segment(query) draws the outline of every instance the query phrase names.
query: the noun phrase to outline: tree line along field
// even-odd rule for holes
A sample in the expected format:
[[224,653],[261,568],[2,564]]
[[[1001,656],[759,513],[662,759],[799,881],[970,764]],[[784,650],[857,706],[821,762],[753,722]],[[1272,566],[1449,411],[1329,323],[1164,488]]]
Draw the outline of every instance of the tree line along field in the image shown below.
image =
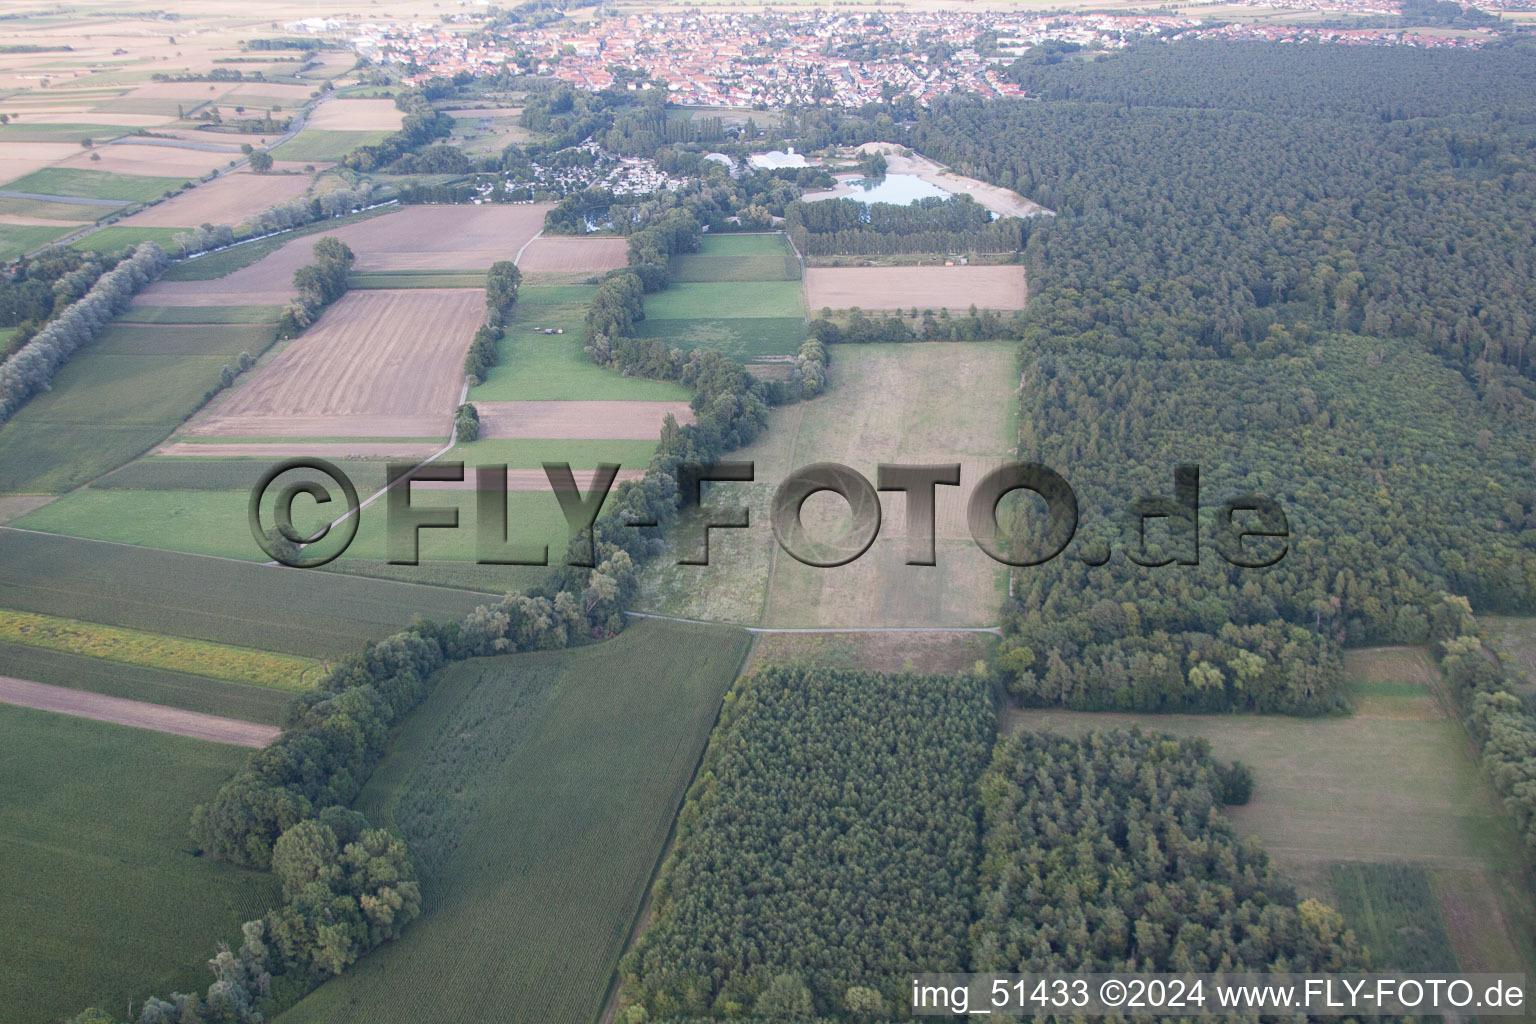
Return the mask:
[[635,326],[636,336],[658,339],[685,351],[700,348],[716,350],[744,362],[794,355],[806,337],[805,308],[799,282],[799,265],[782,234],[705,236],[700,252],[672,257],[673,282],[668,288],[645,298],[645,319]]
[[746,655],[747,634],[726,628],[649,621],[636,623],[613,641],[572,650],[475,659],[448,667],[427,702],[406,724],[389,758],[362,793],[356,806],[401,832],[421,856],[425,871],[423,914],[399,940],[376,951],[341,978],[331,980],[283,1016],[285,1024],[367,1019],[385,1024],[426,1019],[588,1023],[598,1015],[613,971],[722,699]]
[[185,833],[192,806],[210,798],[249,753],[243,749],[0,704],[0,745],[6,752],[6,799],[0,803],[0,859],[6,864],[6,883],[0,887],[0,960],[0,996],[10,1020],[59,1020],[78,1012],[83,1002],[120,1008],[149,991],[187,990],[206,983],[205,961],[216,943],[238,933],[240,923],[260,914],[278,896],[273,878],[194,857]]
[[[773,627],[994,626],[1005,580],[1001,567],[975,545],[964,522],[964,501],[984,473],[1002,462],[1014,439],[1010,409],[1013,346],[1000,343],[834,346],[825,393],[810,401],[772,411],[767,431],[731,458],[756,462],[754,483],[714,485],[703,505],[715,513],[745,505],[750,509],[750,528],[711,531],[709,566],[678,565],[679,559],[696,551],[698,515],[685,515],[664,553],[646,568],[638,609],[683,617]],[[882,524],[875,544],[857,561],[830,570],[803,565],[782,552],[769,527],[771,495],[791,470],[820,461],[849,465],[874,482],[878,463],[961,463],[961,486],[937,488],[935,567],[906,565],[904,498],[897,494],[882,494]],[[833,540],[847,519],[846,502],[823,495],[805,504],[805,520],[813,540]]]

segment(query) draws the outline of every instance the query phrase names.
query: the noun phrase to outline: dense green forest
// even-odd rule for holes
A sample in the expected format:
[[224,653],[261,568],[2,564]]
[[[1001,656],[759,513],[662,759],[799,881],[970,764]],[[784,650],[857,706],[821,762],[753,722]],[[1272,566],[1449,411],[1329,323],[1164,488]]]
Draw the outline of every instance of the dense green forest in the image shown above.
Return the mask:
[[[1533,363],[1526,353],[1536,321],[1536,70],[1525,44],[1473,54],[1322,46],[1185,44],[1135,48],[1106,60],[1015,67],[1037,102],[939,98],[898,139],[964,173],[1014,188],[1058,213],[1025,222],[1032,302],[1007,333],[1022,338],[1020,455],[1055,467],[1077,487],[1083,517],[1077,544],[1052,564],[1016,571],[1000,666],[1015,693],[1030,701],[1078,706],[1326,712],[1340,708],[1338,648],[1346,644],[1425,641],[1428,600],[1440,590],[1467,595],[1478,609],[1528,612],[1536,603],[1536,494],[1532,478]],[[1173,493],[1173,467],[1201,464],[1201,565],[1130,565],[1120,519],[1136,498]],[[1216,503],[1243,492],[1263,492],[1285,508],[1291,534],[1283,561],[1263,571],[1230,567],[1213,550]],[[1090,541],[1116,550],[1103,569],[1082,563]],[[841,140],[845,127],[808,124],[813,137]],[[853,130],[875,134],[878,116]]]
[[881,1020],[903,1012],[911,971],[1238,970],[1352,970],[1366,963],[1336,911],[1316,901],[1302,901],[1273,874],[1262,851],[1238,841],[1220,810],[1224,800],[1247,800],[1247,769],[1214,762],[1204,741],[1114,730],[1072,739],[1024,732],[999,744],[986,767],[993,720],[987,688],[974,677],[890,676],[797,667],[762,671],[730,700],[678,823],[678,841],[657,882],[654,923],[621,965],[621,1022],[749,1016],[787,1019]]

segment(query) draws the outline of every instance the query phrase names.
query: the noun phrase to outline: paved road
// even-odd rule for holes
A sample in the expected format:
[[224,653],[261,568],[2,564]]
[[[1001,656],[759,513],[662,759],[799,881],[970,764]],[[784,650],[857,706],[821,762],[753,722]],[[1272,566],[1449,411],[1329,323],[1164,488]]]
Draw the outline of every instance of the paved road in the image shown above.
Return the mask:
[[0,702],[227,744],[257,748],[266,746],[281,733],[279,728],[79,690],[0,676]]
[[124,200],[66,196],[4,190],[0,190],[0,197],[6,198],[25,199],[74,205],[79,205],[103,207],[121,207],[132,205],[132,201]]

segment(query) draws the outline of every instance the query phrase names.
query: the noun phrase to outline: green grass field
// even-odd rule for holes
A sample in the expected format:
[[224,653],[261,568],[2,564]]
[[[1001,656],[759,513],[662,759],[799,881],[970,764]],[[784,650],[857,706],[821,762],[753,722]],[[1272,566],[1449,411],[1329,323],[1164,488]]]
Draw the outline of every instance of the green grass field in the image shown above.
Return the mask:
[[283,725],[291,694],[270,688],[232,682],[175,670],[133,665],[26,645],[0,642],[0,675],[185,709],[192,711],[272,725]]
[[[482,401],[568,400],[638,400],[674,401],[690,399],[691,393],[679,384],[626,377],[591,364],[583,349],[583,318],[596,288],[588,286],[523,287],[500,346],[500,363],[489,371],[486,382],[470,391],[471,400]],[[564,328],[564,334],[548,335],[535,333],[538,328]]]
[[709,282],[750,282],[800,280],[799,265],[783,234],[745,234],[705,235],[700,253],[677,255],[671,259],[671,278],[674,283]]
[[297,238],[311,234],[330,230],[376,216],[392,212],[397,207],[385,206],[379,208],[318,222],[255,241],[236,244],[193,259],[178,261],[167,270],[161,279],[169,281],[197,281],[217,279],[254,264],[273,252]]
[[[278,460],[274,458],[217,458],[148,456],[129,463],[92,481],[90,487],[94,490],[149,490],[238,491],[252,487]],[[361,495],[370,494],[385,487],[387,460],[343,460],[340,465]]]
[[803,317],[805,313],[800,284],[794,281],[769,280],[748,282],[680,282],[645,298],[646,320],[664,320]]
[[179,251],[173,241],[175,235],[182,233],[183,229],[174,228],[139,226],[107,226],[69,244],[72,248],[97,252],[112,252],[134,246],[143,241],[156,241],[169,254],[174,255]]
[[617,463],[624,469],[645,469],[656,450],[657,443],[653,441],[557,439],[490,439],[456,446],[443,459],[464,461],[467,476],[476,465],[505,464],[511,469],[521,468],[538,469],[547,461],[568,462],[575,470],[592,469],[600,462]]
[[[89,489],[74,492],[15,521],[17,528],[192,554],[262,562],[269,559],[252,538],[247,517],[248,491]],[[475,491],[469,490],[412,490],[412,507],[458,508],[459,529],[423,529],[420,533],[419,554],[421,561],[475,562]],[[509,527],[513,540],[549,544],[551,560],[563,558],[567,529],[554,494],[544,491],[513,491],[508,493]],[[357,536],[342,559],[387,560],[386,506],[383,499],[363,511]],[[294,506],[295,528],[309,533],[340,512],[327,506],[324,515],[314,515],[315,505],[302,497]],[[270,512],[264,512],[264,522],[272,523]]]
[[97,143],[127,135],[131,129],[118,126],[84,123],[57,123],[49,124],[20,122],[0,126],[0,144],[7,142],[78,142],[88,137]]
[[275,323],[281,313],[281,307],[251,305],[247,306],[210,306],[204,307],[182,306],[132,306],[117,318],[118,323],[156,324],[240,324]]
[[242,350],[258,356],[276,337],[270,325],[220,325],[169,327],[115,323],[79,352],[55,375],[51,390],[33,397],[0,431],[0,492],[55,493],[67,491],[136,457],[164,439],[196,409],[217,382],[222,366],[235,364]]
[[8,607],[176,636],[313,657],[338,657],[409,625],[417,615],[440,622],[460,618],[495,595],[361,578],[337,573],[301,570],[6,529],[0,529],[0,590]]
[[64,221],[90,223],[117,212],[120,207],[109,207],[18,198],[0,197],[0,214],[53,219]]
[[77,225],[63,224],[56,226],[0,224],[0,261],[8,261],[45,246],[78,229]]
[[131,997],[137,1006],[148,995],[205,988],[210,978],[204,965],[219,941],[238,939],[240,923],[260,915],[278,896],[274,877],[227,867],[192,856],[185,829],[193,805],[207,800],[246,759],[247,750],[39,711],[0,705],[0,749],[5,750],[5,799],[0,802],[0,859],[7,875],[0,894],[0,998],[10,1021],[58,1021],[96,1003],[122,1012]]
[[[678,565],[679,558],[696,550],[698,513],[687,513],[664,553],[645,567],[637,609],[688,618],[777,627],[994,626],[1006,588],[1006,574],[975,544],[965,523],[964,502],[984,472],[1002,462],[1014,439],[1013,392],[1015,346],[1008,343],[845,345],[835,349],[825,392],[813,400],[773,410],[767,432],[730,458],[756,462],[755,483],[718,485],[705,507],[720,510],[746,505],[751,511],[751,528],[713,531],[709,566]],[[878,463],[962,463],[961,486],[937,489],[936,567],[907,566],[904,498],[895,494],[882,495],[883,523],[874,545],[856,561],[831,569],[808,567],[781,552],[769,525],[772,494],[792,469],[826,461],[847,465],[874,482]],[[846,502],[825,494],[807,502],[805,521],[813,538],[831,540],[847,519]]]
[[6,190],[50,195],[143,202],[157,198],[169,191],[182,187],[188,179],[182,178],[135,176],[83,169],[64,168],[44,168],[0,186]]
[[688,351],[698,348],[714,350],[743,362],[749,362],[767,356],[793,355],[810,335],[803,317],[656,319],[647,319],[636,326],[635,336],[662,340],[672,347]]
[[395,943],[383,947],[282,1016],[283,1024],[360,1021],[388,1024],[428,1019],[587,1024],[597,1018],[612,973],[724,695],[746,653],[747,635],[735,630],[650,621],[637,623],[613,641],[579,649],[472,660],[446,669],[436,691],[404,727],[391,756],[371,780],[356,806],[401,830],[427,865],[423,916]]
[[275,159],[289,161],[337,161],[360,146],[378,144],[391,133],[387,131],[338,131],[306,129],[289,141],[271,151]]

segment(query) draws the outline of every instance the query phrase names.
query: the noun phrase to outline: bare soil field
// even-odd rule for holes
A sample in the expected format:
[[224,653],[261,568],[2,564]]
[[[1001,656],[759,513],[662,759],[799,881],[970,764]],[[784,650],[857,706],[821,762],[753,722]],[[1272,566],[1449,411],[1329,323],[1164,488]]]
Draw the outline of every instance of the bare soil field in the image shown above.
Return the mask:
[[217,152],[169,146],[125,144],[98,146],[88,151],[77,145],[72,156],[57,166],[133,175],[192,179],[215,169],[222,168],[241,157],[238,152]]
[[248,722],[74,689],[0,677],[0,702],[216,742],[255,748],[264,747],[281,733],[278,727]]
[[307,128],[322,130],[361,131],[377,130],[394,131],[401,127],[403,114],[395,105],[392,99],[360,99],[339,98],[321,103],[310,116],[305,124]]
[[529,402],[476,402],[481,424],[480,439],[510,438],[652,440],[659,436],[666,414],[673,413],[680,425],[694,422],[693,410],[686,402],[605,401],[533,401]]
[[547,236],[534,239],[526,248],[517,262],[523,272],[603,272],[627,266],[627,241],[622,238],[585,239]]
[[77,143],[42,143],[6,142],[0,149],[0,188],[6,183],[82,152],[82,147]]
[[119,222],[120,226],[191,227],[206,223],[235,225],[248,216],[279,203],[304,195],[311,180],[307,175],[259,175],[247,172],[237,172],[198,186]]
[[1026,300],[1025,272],[1021,266],[957,266],[947,267],[807,268],[804,279],[807,306],[814,311],[826,307],[839,310],[857,307],[864,309],[937,309],[964,310],[973,304],[989,310],[1022,310]]
[[242,104],[250,107],[252,99],[260,100],[275,99],[280,100],[286,111],[296,110],[308,101],[312,87],[305,85],[289,85],[266,82],[251,82],[238,85],[226,95],[226,102],[230,104]]
[[914,153],[907,157],[900,153],[900,147],[886,143],[867,143],[858,148],[860,153],[881,152],[886,155],[888,172],[913,174],[934,185],[952,192],[968,194],[985,208],[1002,216],[1027,217],[1052,213],[1048,209],[1010,190],[954,173],[931,159]]
[[403,442],[295,442],[205,443],[172,441],[157,448],[152,454],[160,456],[226,458],[264,458],[314,457],[330,459],[389,457],[416,459],[429,457],[440,449],[440,445]]
[[484,318],[483,292],[473,289],[358,290],[343,296],[306,332],[218,399],[192,423],[187,433],[197,436],[252,437],[401,437],[446,436],[462,380],[462,361],[473,332]]

